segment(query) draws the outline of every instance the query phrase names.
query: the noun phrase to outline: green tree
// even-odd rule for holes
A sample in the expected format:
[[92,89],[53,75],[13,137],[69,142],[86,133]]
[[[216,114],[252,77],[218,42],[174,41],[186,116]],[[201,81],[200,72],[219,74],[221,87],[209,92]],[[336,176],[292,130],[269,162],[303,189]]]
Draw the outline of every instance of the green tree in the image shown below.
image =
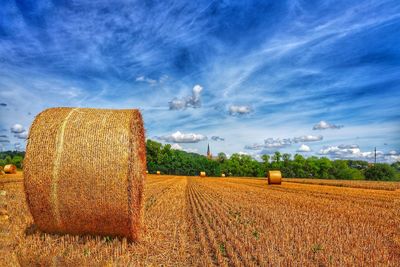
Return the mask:
[[220,163],[222,163],[226,161],[227,159],[227,157],[225,153],[221,152],[219,154],[218,152],[217,161]]
[[397,178],[395,169],[388,164],[380,163],[378,163],[368,167],[365,171],[364,175],[366,180],[383,180],[385,181],[394,180]]

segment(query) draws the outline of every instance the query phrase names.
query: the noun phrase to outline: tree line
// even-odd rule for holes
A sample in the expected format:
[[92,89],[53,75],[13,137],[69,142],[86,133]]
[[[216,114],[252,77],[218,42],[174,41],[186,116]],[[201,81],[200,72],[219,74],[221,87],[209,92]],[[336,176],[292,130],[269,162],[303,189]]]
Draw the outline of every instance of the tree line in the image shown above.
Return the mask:
[[[318,158],[314,156],[306,158],[299,154],[291,155],[287,153],[282,154],[278,151],[271,155],[266,154],[262,156],[262,161],[258,161],[248,155],[234,153],[229,158],[223,153],[219,153],[215,158],[211,159],[196,153],[189,153],[184,151],[172,149],[170,144],[164,144],[148,139],[146,142],[147,164],[147,170],[151,173],[155,173],[159,171],[164,174],[197,176],[202,171],[206,172],[208,176],[219,176],[223,173],[227,176],[252,177],[265,177],[268,170],[280,170],[285,178],[311,178],[334,179],[371,180],[400,180],[400,162],[389,164],[385,163],[371,164],[365,161],[355,160],[331,160],[325,157]],[[0,152],[0,167],[9,164],[15,164],[20,170],[23,166],[23,159],[26,152],[14,151],[8,151],[4,152]]]
[[0,152],[0,166],[4,166],[3,167],[8,164],[12,164],[15,165],[18,169],[22,169],[23,165],[23,161],[25,154],[25,152],[17,151],[6,151],[4,152]]
[[227,176],[252,177],[264,177],[269,170],[281,170],[283,177],[292,178],[311,178],[334,179],[371,180],[400,180],[400,161],[392,164],[380,163],[372,165],[365,161],[357,160],[331,160],[325,157],[318,158],[314,156],[306,158],[299,154],[293,156],[287,153],[282,154],[278,151],[271,155],[263,155],[261,163],[248,155],[234,153],[229,158],[223,153],[219,153],[216,158],[210,159],[202,155],[172,149],[170,144],[162,144],[152,140],[147,140],[146,144],[147,156],[147,168],[150,174],[160,170],[163,174],[184,175],[199,175],[199,171],[205,171],[208,176],[219,176],[223,173]]

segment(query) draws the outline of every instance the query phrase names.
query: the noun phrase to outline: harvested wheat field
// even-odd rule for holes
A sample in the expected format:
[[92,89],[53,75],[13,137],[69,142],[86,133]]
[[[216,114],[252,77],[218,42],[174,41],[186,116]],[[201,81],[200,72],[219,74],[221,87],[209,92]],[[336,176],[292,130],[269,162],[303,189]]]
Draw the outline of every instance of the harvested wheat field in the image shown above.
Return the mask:
[[145,184],[144,221],[145,229],[141,241],[132,244],[123,239],[107,237],[76,236],[44,234],[37,230],[25,202],[22,180],[4,183],[0,182],[0,189],[5,195],[9,219],[1,224],[0,266],[32,266],[36,265],[51,266],[203,266],[219,265],[228,266],[397,266],[400,261],[400,192],[396,190],[368,189],[293,183],[283,181],[282,185],[267,185],[266,181],[258,179],[196,177],[148,175]]

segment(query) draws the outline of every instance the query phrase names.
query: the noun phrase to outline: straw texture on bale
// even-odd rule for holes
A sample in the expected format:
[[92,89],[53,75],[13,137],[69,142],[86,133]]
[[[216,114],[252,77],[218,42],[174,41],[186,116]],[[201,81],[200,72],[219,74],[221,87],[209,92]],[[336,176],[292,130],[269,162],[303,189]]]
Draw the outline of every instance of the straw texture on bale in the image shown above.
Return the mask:
[[282,180],[282,176],[280,171],[269,171],[268,174],[268,184],[281,184]]
[[143,188],[146,166],[146,161],[143,122],[139,110],[117,110],[78,108],[52,108],[44,111],[35,118],[30,130],[24,163],[24,183],[27,202],[35,223],[40,230],[51,233],[89,234],[126,237],[130,240],[138,240],[142,218],[142,208]]
[[202,171],[200,173],[201,178],[202,177],[206,177],[206,172]]
[[16,166],[12,164],[8,164],[4,166],[4,172],[10,174],[15,174],[16,172]]

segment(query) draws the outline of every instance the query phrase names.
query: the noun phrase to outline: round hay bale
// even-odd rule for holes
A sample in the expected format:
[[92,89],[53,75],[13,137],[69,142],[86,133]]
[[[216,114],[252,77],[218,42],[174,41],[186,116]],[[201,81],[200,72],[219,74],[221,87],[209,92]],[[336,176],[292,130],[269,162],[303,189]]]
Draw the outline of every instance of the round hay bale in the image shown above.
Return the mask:
[[130,240],[138,240],[142,218],[142,208],[143,188],[146,166],[145,143],[142,116],[138,110],[120,110],[77,108],[52,108],[44,111],[35,118],[30,130],[24,163],[24,184],[27,202],[35,223],[40,230],[51,233],[89,234],[126,237]]
[[17,169],[15,165],[11,164],[8,164],[4,166],[4,172],[8,174],[15,174]]
[[225,177],[225,174],[223,173],[222,172],[221,177]]
[[146,169],[146,174],[148,174],[149,173]]
[[160,171],[156,171],[156,174],[159,175],[162,173]]
[[269,171],[268,174],[268,184],[281,184],[282,180],[282,176],[280,171]]
[[200,177],[206,177],[206,172],[202,171],[200,173]]

